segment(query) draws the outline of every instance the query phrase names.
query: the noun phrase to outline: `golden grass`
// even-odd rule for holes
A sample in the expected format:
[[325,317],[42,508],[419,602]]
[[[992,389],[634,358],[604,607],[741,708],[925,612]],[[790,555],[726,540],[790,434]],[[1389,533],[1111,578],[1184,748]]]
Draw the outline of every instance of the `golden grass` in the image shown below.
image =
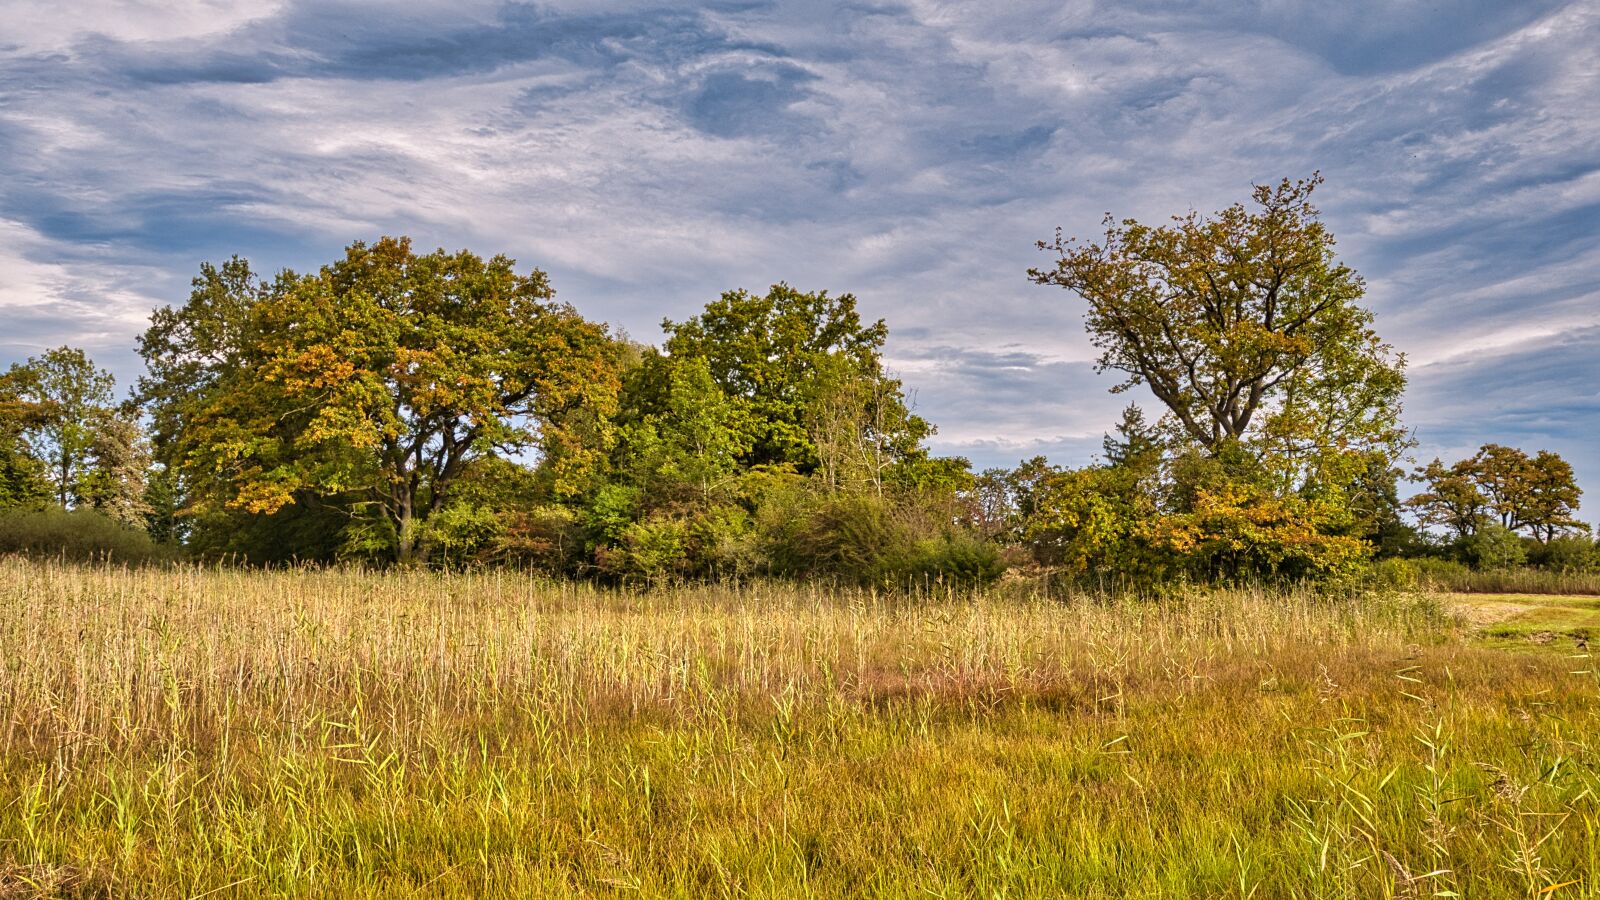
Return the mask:
[[88,568],[0,560],[0,896],[258,897],[711,896],[1595,896],[1600,827],[1600,687],[1584,660],[1476,647],[1461,624],[1423,597],[1342,602],[1244,592],[1200,594],[1160,605],[953,597],[921,601],[775,585],[622,593],[511,576]]

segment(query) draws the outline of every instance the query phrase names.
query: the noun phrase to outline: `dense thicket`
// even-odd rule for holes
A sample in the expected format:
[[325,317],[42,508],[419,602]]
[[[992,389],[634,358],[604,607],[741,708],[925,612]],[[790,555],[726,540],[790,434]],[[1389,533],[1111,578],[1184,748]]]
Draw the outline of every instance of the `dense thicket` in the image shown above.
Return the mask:
[[80,351],[60,347],[0,375],[0,507],[9,544],[35,551],[70,531],[125,557],[149,554],[128,542],[128,530],[176,552],[257,562],[348,560],[396,565],[506,565],[622,581],[767,576],[834,579],[879,586],[985,584],[1009,566],[1112,587],[1198,581],[1345,580],[1379,556],[1445,556],[1488,569],[1530,562],[1568,572],[1596,567],[1570,466],[1554,454],[1487,445],[1472,459],[1417,469],[1424,490],[1402,503],[1399,476],[1410,438],[1400,423],[1405,361],[1376,335],[1359,276],[1341,262],[1310,198],[1321,178],[1257,188],[1251,202],[1157,226],[1109,219],[1101,241],[1040,243],[1056,260],[1029,276],[1082,300],[1102,368],[1125,376],[1116,391],[1145,385],[1161,405],[1154,421],[1130,404],[1093,465],[1063,469],[1042,458],[976,474],[965,459],[932,456],[925,443],[935,427],[914,412],[883,359],[887,324],[862,320],[854,297],[774,285],[767,292],[728,291],[682,322],[664,321],[660,346],[635,343],[558,301],[546,275],[501,256],[415,251],[404,237],[357,244],[319,271],[261,277],[241,258],[202,267],[186,303],[156,311],[138,346],[147,370],[127,403],[114,402],[112,380]]

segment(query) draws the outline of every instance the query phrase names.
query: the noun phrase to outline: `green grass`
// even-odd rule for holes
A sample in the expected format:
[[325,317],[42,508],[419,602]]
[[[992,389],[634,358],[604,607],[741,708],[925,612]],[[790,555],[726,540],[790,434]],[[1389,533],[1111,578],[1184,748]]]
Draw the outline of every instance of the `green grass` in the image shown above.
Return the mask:
[[1472,627],[1429,598],[1377,597],[1354,603],[1255,593],[1205,593],[1162,604],[1054,602],[997,596],[920,601],[769,585],[624,594],[503,575],[120,570],[0,560],[0,896],[289,897],[663,896],[1170,897],[1600,896],[1600,688],[1586,661],[1480,644]]
[[1581,644],[1600,637],[1600,597],[1583,595],[1567,596],[1536,594],[1447,594],[1447,601],[1478,621],[1482,638],[1502,644],[1543,647],[1566,653],[1578,652]]

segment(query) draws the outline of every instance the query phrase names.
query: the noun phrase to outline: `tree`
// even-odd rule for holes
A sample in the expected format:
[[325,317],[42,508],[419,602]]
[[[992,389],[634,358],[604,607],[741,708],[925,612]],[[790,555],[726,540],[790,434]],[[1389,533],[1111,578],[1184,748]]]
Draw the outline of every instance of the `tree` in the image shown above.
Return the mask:
[[1114,434],[1105,434],[1102,444],[1103,457],[1108,467],[1127,471],[1140,481],[1152,480],[1157,474],[1161,465],[1164,446],[1157,430],[1147,424],[1142,410],[1135,404],[1130,404],[1124,409]]
[[468,252],[415,254],[407,238],[384,238],[372,244],[352,243],[342,260],[304,277],[286,273],[269,286],[256,281],[243,262],[203,271],[186,309],[157,313],[141,347],[150,372],[142,393],[158,399],[158,434],[171,444],[163,452],[186,476],[191,510],[235,509],[272,514],[310,496],[343,504],[353,524],[379,522],[385,533],[364,539],[368,546],[385,545],[399,563],[426,560],[423,525],[448,499],[451,487],[473,459],[539,449],[553,493],[575,495],[604,451],[603,431],[615,406],[618,384],[615,347],[605,330],[555,301],[544,272],[516,273],[509,257],[481,258]]
[[926,456],[920,445],[934,430],[932,426],[911,412],[906,404],[900,381],[847,356],[837,355],[820,360],[802,417],[818,462],[818,473],[830,490],[864,489],[882,497],[887,480],[897,467],[914,466]]
[[1587,532],[1587,526],[1575,518],[1582,492],[1577,484],[1571,465],[1554,452],[1543,450],[1531,457],[1519,449],[1491,443],[1483,445],[1474,456],[1447,467],[1437,459],[1417,472],[1428,488],[1407,501],[1424,525],[1446,527],[1462,541],[1476,533],[1484,521],[1497,520],[1498,526],[1511,532],[1526,529],[1538,540],[1544,543],[1565,532]]
[[[930,430],[927,423],[907,411],[898,384],[884,374],[880,355],[888,330],[882,321],[863,325],[853,295],[829,296],[827,292],[804,293],[778,283],[763,297],[741,290],[726,292],[697,316],[680,323],[664,321],[666,353],[677,358],[705,358],[713,382],[738,406],[749,429],[749,450],[740,457],[743,466],[789,465],[806,475],[822,464],[813,435],[818,428],[819,408],[834,404],[866,412],[856,427],[861,434],[880,427],[887,433],[869,435],[864,447],[898,448],[914,444]],[[841,385],[866,385],[865,396],[840,395]]]
[[659,503],[677,499],[680,494],[692,494],[694,500],[706,506],[736,479],[739,457],[748,452],[751,428],[743,408],[725,396],[713,379],[703,357],[670,358],[651,350],[626,378],[613,468]]
[[113,376],[95,366],[81,350],[64,346],[12,366],[8,377],[17,400],[34,408],[33,422],[22,434],[33,455],[43,463],[57,502],[64,508],[72,508],[81,500],[82,482],[91,463],[98,432],[112,410]]
[[1586,532],[1589,527],[1575,518],[1582,492],[1577,484],[1571,465],[1552,451],[1540,450],[1529,462],[1522,495],[1523,504],[1518,516],[1519,525],[1527,528],[1541,542],[1548,543],[1564,532]]
[[239,387],[223,383],[251,377],[250,353],[260,342],[252,330],[256,325],[256,306],[286,291],[297,277],[291,272],[282,272],[275,283],[266,282],[253,272],[248,261],[236,255],[219,267],[203,262],[200,275],[192,280],[190,297],[183,306],[159,308],[152,313],[150,327],[137,339],[147,372],[140,378],[134,397],[151,418],[151,439],[155,458],[176,473],[180,468],[181,435],[191,426],[190,417],[204,406],[199,400],[214,391],[220,393]]
[[1207,218],[1192,211],[1159,228],[1106,216],[1103,242],[1084,244],[1061,236],[1037,246],[1059,256],[1052,268],[1028,271],[1034,283],[1064,287],[1087,301],[1087,326],[1100,353],[1099,369],[1125,374],[1115,392],[1143,384],[1167,407],[1185,436],[1213,452],[1228,442],[1247,442],[1303,469],[1318,455],[1379,448],[1396,457],[1406,439],[1398,424],[1404,361],[1372,331],[1372,313],[1357,303],[1365,291],[1361,277],[1334,257],[1334,242],[1309,199],[1322,177],[1254,188],[1255,212],[1238,203]]
[[1484,497],[1487,511],[1498,517],[1501,526],[1513,531],[1522,526],[1521,517],[1527,502],[1530,459],[1521,449],[1490,443],[1482,446],[1476,455],[1465,463],[1465,468]]
[[77,498],[80,504],[97,510],[114,520],[130,526],[147,528],[152,510],[147,493],[147,479],[150,472],[151,457],[140,428],[135,409],[130,406],[106,411],[98,417],[88,451],[89,465],[77,488]]
[[41,462],[32,455],[24,437],[25,432],[40,425],[40,411],[36,405],[23,400],[17,395],[14,372],[0,373],[0,509],[34,504],[46,500],[50,494],[50,487]]
[[1464,540],[1477,532],[1487,518],[1488,502],[1478,484],[1475,464],[1469,459],[1448,466],[1437,458],[1416,471],[1427,488],[1405,502],[1424,526],[1446,528],[1459,540]]

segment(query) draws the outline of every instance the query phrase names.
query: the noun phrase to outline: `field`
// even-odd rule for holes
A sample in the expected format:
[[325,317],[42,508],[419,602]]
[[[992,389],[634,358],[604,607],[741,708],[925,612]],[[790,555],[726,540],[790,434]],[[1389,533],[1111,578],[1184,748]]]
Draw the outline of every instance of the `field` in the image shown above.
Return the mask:
[[1600,689],[1574,623],[1597,598],[1571,598],[1559,609],[1476,594],[1458,613],[1454,598],[1398,595],[1339,601],[1248,592],[1207,592],[1160,604],[1045,600],[1003,595],[914,600],[777,585],[615,592],[513,576],[94,568],[0,560],[0,897],[62,897],[899,896],[1600,897]]

